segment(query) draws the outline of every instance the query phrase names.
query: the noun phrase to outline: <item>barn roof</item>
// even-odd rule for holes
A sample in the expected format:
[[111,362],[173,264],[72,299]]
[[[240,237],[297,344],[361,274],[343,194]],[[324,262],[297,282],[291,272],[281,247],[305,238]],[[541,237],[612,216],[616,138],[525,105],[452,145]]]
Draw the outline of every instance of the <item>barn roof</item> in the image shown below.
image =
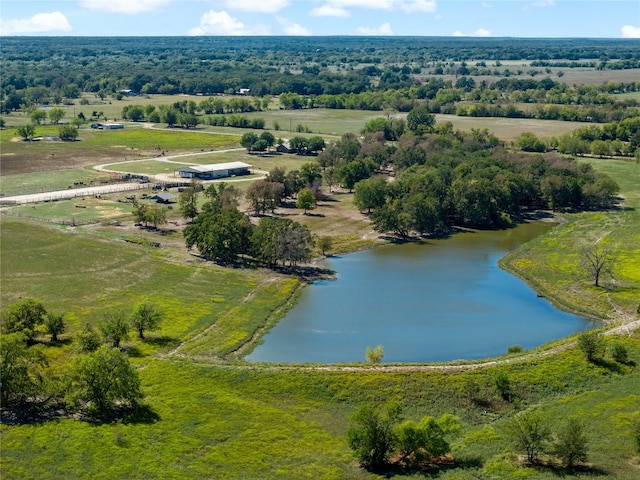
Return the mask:
[[197,173],[202,173],[219,171],[228,170],[248,168],[253,166],[242,162],[237,161],[235,162],[231,162],[215,164],[205,165],[194,165],[186,167],[180,168],[179,171],[185,171]]

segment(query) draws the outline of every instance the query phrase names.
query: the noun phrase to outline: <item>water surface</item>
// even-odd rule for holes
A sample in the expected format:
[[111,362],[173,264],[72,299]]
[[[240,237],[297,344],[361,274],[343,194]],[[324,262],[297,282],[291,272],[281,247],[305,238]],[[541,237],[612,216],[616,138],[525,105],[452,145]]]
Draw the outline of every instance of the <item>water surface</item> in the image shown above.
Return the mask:
[[481,231],[458,233],[447,239],[400,245],[391,245],[327,260],[327,266],[337,272],[337,279],[317,282],[305,288],[295,305],[245,360],[257,362],[311,362],[334,363],[363,361],[367,346],[384,345],[384,362],[425,362],[483,358],[505,353],[509,345],[520,345],[526,349],[592,327],[592,322],[556,309],[521,280],[501,270],[497,264],[499,259],[525,242],[549,230],[551,224],[535,222],[502,231]]

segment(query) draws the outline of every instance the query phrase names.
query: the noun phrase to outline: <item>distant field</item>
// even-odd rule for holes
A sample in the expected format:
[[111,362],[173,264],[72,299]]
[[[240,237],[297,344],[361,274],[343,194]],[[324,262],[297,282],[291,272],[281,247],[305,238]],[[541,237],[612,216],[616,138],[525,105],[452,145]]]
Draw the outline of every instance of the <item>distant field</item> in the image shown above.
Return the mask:
[[74,187],[77,183],[81,182],[88,185],[92,182],[99,182],[104,179],[109,179],[112,175],[104,173],[98,172],[92,169],[61,169],[59,170],[10,175],[3,175],[0,179],[0,191],[7,196],[61,190]]
[[[172,154],[237,147],[241,135],[219,135],[208,133],[170,129],[152,130],[136,125],[134,129],[128,126],[122,130],[95,130],[84,128],[80,130],[79,141],[72,142],[52,141],[25,142],[18,138],[14,129],[0,130],[0,144],[2,163],[2,175],[33,172],[72,167],[81,167],[120,160],[130,160],[160,155],[163,152]],[[57,134],[57,127],[51,126],[37,127],[37,135]]]
[[442,122],[451,121],[456,129],[465,131],[469,131],[473,128],[486,128],[500,139],[507,141],[514,141],[524,132],[532,132],[542,138],[549,138],[555,136],[559,136],[566,132],[570,132],[584,125],[584,123],[576,122],[567,122],[548,120],[495,118],[489,117],[483,118],[461,117],[453,115],[436,115],[437,122]]

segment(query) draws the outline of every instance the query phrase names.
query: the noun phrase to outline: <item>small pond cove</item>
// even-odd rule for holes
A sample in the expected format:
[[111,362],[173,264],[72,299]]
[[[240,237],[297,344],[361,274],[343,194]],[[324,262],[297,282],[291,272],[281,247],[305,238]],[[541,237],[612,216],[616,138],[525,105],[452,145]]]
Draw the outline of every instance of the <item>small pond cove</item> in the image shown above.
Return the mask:
[[317,281],[304,289],[295,305],[264,338],[262,343],[244,359],[250,362],[308,363],[341,363],[364,362],[366,347],[384,346],[384,363],[416,363],[479,359],[504,354],[509,346],[518,345],[527,349],[597,326],[595,322],[558,310],[521,280],[497,267],[499,259],[528,241],[547,232],[555,224],[532,221],[507,230],[462,232],[445,239],[386,246],[328,259],[325,266],[336,271],[336,279]]

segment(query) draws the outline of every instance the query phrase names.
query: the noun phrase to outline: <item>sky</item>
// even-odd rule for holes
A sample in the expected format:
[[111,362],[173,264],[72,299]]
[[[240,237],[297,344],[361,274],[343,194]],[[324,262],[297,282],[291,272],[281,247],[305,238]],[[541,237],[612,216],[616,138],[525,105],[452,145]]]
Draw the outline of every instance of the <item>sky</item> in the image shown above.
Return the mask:
[[547,38],[580,37],[621,38],[640,38],[640,0],[0,0],[0,35],[71,36],[159,36],[232,35],[255,36],[265,35],[324,36],[349,35],[386,36],[542,37]]

